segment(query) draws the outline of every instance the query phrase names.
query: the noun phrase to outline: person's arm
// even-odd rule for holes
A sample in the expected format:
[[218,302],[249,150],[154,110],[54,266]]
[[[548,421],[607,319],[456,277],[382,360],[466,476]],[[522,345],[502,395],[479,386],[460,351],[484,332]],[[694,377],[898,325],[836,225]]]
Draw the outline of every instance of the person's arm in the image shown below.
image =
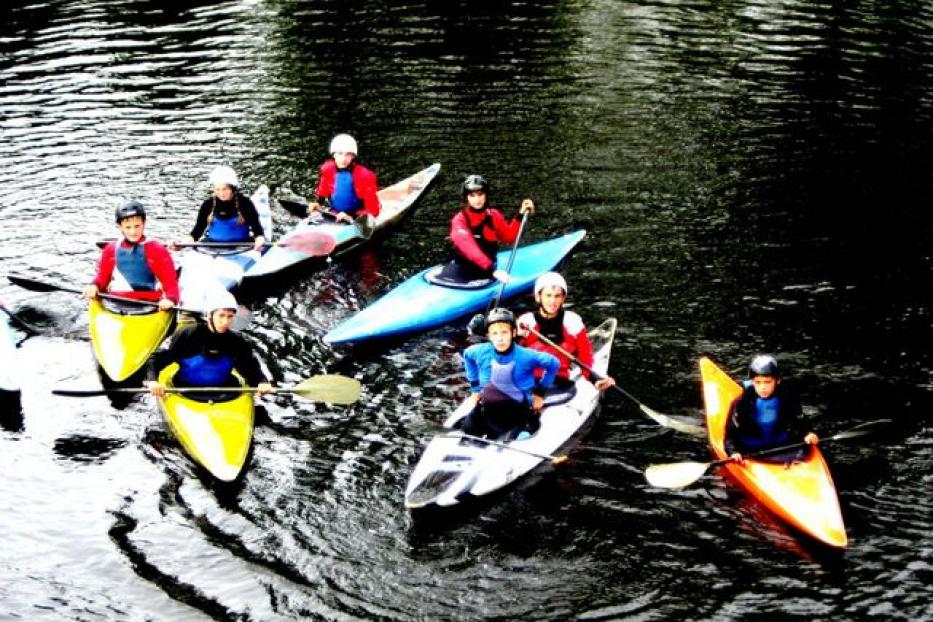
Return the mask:
[[478,347],[483,344],[479,344],[468,348],[464,351],[463,358],[465,372],[470,386],[470,393],[477,394],[481,391],[480,380],[478,354]]
[[103,250],[99,261],[97,273],[92,281],[83,291],[83,295],[87,298],[92,298],[96,296],[98,292],[106,290],[110,283],[115,266],[116,256],[116,246],[120,241],[108,243]]
[[206,230],[208,222],[208,217],[212,208],[212,199],[208,199],[203,202],[199,209],[195,224],[190,233],[190,237],[195,241],[199,240]]
[[165,385],[158,381],[158,376],[162,369],[179,360],[183,357],[182,352],[188,350],[197,326],[189,326],[176,331],[166,346],[155,351],[150,357],[147,363],[145,385],[150,389],[150,394],[160,397],[165,394]]
[[484,271],[490,270],[494,265],[490,258],[485,255],[477,243],[470,228],[465,215],[462,211],[457,213],[451,221],[450,234],[451,241],[456,251],[460,256],[474,264]]
[[256,386],[262,384],[268,384],[270,381],[264,372],[255,354],[251,345],[241,336],[235,333],[228,333],[234,346],[234,363],[237,370],[247,382],[249,386]]
[[241,213],[249,226],[254,238],[261,237],[265,237],[267,232],[264,231],[258,212],[254,204],[250,198],[241,194],[238,197],[238,205]]
[[493,208],[489,208],[489,212],[493,223],[493,227],[500,242],[507,244],[513,244],[515,241],[522,222],[518,219],[507,220],[500,210]]
[[180,299],[180,294],[176,269],[172,257],[164,245],[154,241],[148,241],[144,247],[147,263],[161,285],[163,297],[176,305]]
[[380,214],[380,202],[377,194],[378,190],[377,179],[375,173],[364,167],[358,166],[361,171],[360,177],[360,186],[358,189],[358,196],[363,200],[363,212],[375,218]]

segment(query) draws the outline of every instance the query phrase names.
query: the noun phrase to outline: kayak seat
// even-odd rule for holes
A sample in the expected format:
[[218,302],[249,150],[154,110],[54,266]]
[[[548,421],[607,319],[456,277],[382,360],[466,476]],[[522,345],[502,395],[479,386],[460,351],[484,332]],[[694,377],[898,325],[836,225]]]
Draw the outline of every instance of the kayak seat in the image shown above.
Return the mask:
[[443,276],[444,265],[430,269],[424,276],[425,280],[434,285],[456,289],[481,289],[487,287],[494,282],[494,279],[480,279],[465,281],[452,280]]

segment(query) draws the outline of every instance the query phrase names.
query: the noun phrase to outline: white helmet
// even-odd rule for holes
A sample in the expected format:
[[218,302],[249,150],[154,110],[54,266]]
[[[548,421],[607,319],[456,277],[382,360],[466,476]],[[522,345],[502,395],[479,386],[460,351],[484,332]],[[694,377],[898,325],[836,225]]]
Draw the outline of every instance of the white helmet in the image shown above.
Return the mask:
[[547,272],[538,277],[535,282],[534,289],[534,293],[536,298],[544,288],[553,286],[560,287],[566,296],[568,289],[565,279],[559,274],[555,272]]
[[235,311],[238,309],[238,304],[233,294],[227,291],[219,289],[216,291],[212,291],[206,298],[205,303],[205,312],[210,315],[215,311],[229,309]]
[[339,152],[351,153],[357,156],[358,152],[357,143],[353,137],[348,134],[339,134],[333,138],[330,144],[330,153],[333,154]]
[[209,182],[211,186],[227,185],[235,188],[239,186],[238,179],[234,169],[228,166],[222,165],[214,168],[211,172],[209,178]]

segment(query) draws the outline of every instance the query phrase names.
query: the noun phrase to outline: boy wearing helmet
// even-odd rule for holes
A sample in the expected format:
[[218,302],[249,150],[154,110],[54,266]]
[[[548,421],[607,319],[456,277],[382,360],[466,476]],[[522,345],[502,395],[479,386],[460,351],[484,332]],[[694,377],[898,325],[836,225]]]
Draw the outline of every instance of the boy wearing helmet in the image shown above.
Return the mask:
[[[592,367],[594,361],[592,344],[589,339],[585,325],[578,314],[563,307],[568,291],[567,283],[561,275],[555,272],[549,272],[537,277],[534,287],[534,297],[538,307],[536,311],[523,314],[518,320],[518,335],[523,346],[552,354],[561,362],[554,387],[564,390],[574,383],[570,378],[571,360],[563,353],[541,339],[535,332],[539,333],[559,346],[565,351],[575,356],[585,366]],[[594,386],[601,392],[616,384],[614,379],[608,376],[594,381]],[[581,367],[581,372],[585,378],[590,379],[590,371]]]
[[462,431],[469,435],[499,438],[504,435],[515,436],[522,432],[534,433],[538,428],[537,414],[543,406],[543,395],[553,384],[560,362],[552,355],[522,347],[514,343],[515,331],[515,317],[508,309],[496,308],[489,312],[486,321],[488,342],[472,345],[463,352],[464,364],[474,408],[463,420]]
[[145,239],[146,211],[139,201],[130,201],[119,206],[115,211],[116,226],[123,236],[122,240],[109,243],[103,250],[95,279],[83,289],[84,298],[94,298],[101,291],[137,299],[157,301],[161,310],[171,309],[179,300],[179,290],[176,270],[170,254],[162,244]]
[[[742,453],[748,453],[795,442],[801,436],[797,427],[802,411],[798,398],[782,384],[782,376],[776,359],[770,355],[757,355],[751,362],[749,369],[749,380],[745,381],[743,393],[733,402],[726,427],[725,448],[734,460],[742,462]],[[819,440],[816,434],[809,432],[803,438],[804,442],[813,445]],[[777,460],[786,461],[788,456],[780,456]],[[797,459],[802,456],[794,456],[790,459]]]
[[206,242],[254,242],[254,251],[261,251],[266,241],[265,234],[258,212],[251,199],[239,191],[239,182],[235,172],[230,166],[217,166],[210,172],[209,179],[212,196],[202,203],[199,209],[195,224],[188,237],[187,242],[199,241],[203,235]]
[[319,179],[316,191],[316,201],[308,205],[308,214],[321,209],[321,202],[328,199],[337,221],[352,223],[356,217],[365,213],[374,218],[380,214],[380,204],[377,194],[377,181],[375,173],[356,161],[358,153],[357,143],[353,137],[347,134],[339,134],[332,139],[329,150],[331,155],[320,167]]
[[[488,206],[489,183],[481,175],[469,175],[461,187],[462,202],[460,208],[451,221],[449,236],[453,246],[452,258],[439,275],[441,279],[462,283],[493,278],[502,282],[508,282],[508,274],[495,266],[499,243],[514,244],[520,228],[520,221],[516,219],[508,221],[500,210]],[[535,213],[534,203],[529,197],[522,201],[519,213]]]
[[250,386],[256,386],[258,395],[270,393],[273,388],[254,355],[248,342],[230,329],[237,310],[237,301],[231,293],[219,288],[209,298],[204,323],[199,322],[182,328],[173,335],[168,347],[159,351],[149,360],[147,387],[152,395],[161,396],[165,395],[165,386],[156,380],[160,371],[172,363],[178,363],[179,367],[172,380],[173,384],[180,387],[238,387],[239,383],[232,373],[235,368]]

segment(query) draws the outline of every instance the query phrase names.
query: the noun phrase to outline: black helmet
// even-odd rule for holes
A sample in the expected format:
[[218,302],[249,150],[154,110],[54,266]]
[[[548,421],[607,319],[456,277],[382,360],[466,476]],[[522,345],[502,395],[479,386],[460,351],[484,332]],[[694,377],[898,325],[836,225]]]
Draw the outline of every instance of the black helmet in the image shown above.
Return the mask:
[[499,307],[493,309],[487,314],[486,321],[486,327],[488,328],[491,324],[499,322],[507,322],[514,328],[516,324],[514,315],[509,309]]
[[146,213],[142,204],[137,201],[129,201],[119,206],[115,211],[115,215],[116,223],[119,224],[125,219],[135,216],[139,216],[145,221],[146,217]]
[[761,354],[754,357],[749,366],[749,377],[752,378],[758,376],[780,377],[780,372],[778,364],[774,356]]
[[462,184],[462,196],[465,197],[471,192],[481,191],[488,194],[490,189],[488,181],[480,175],[469,175]]

